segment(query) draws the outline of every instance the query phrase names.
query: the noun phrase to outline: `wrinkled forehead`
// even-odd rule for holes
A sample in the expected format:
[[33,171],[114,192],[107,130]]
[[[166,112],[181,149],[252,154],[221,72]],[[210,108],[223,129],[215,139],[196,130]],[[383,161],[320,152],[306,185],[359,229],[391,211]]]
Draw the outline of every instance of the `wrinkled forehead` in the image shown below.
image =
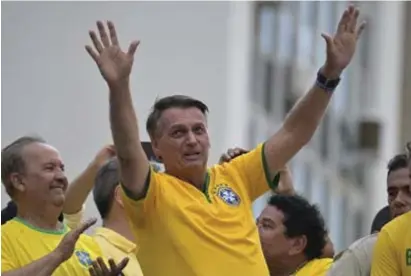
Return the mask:
[[161,116],[159,122],[164,128],[169,128],[175,125],[180,125],[189,126],[197,124],[202,124],[206,125],[207,121],[206,115],[201,112],[201,110],[195,107],[191,107],[187,108],[170,108],[163,111]]
[[398,187],[407,186],[411,185],[411,181],[409,168],[401,168],[394,171],[393,171],[388,175],[387,182],[388,187]]
[[23,160],[29,164],[38,163],[44,163],[52,161],[54,162],[58,162],[62,163],[62,160],[59,152],[55,148],[50,145],[42,143],[33,143],[29,145],[28,145],[23,148],[22,153]]

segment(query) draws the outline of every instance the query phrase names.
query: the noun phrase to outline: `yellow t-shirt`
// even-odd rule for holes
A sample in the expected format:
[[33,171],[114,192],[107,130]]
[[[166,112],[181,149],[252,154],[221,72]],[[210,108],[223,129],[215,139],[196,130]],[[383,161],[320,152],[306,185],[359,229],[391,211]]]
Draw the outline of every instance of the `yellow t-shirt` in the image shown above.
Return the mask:
[[390,222],[382,228],[381,232],[378,234],[378,238],[374,249],[372,262],[371,275],[374,276],[406,276],[411,275],[411,211]]
[[156,276],[160,275],[175,276],[211,276],[244,275],[265,276],[269,274],[263,255],[255,222],[252,213],[252,202],[269,189],[265,171],[265,159],[263,153],[263,145],[259,145],[257,148],[222,165],[217,165],[209,169],[204,186],[204,191],[200,191],[192,185],[167,174],[150,171],[148,191],[144,199],[136,201],[127,196],[127,192],[124,188],[123,199],[126,211],[139,246],[138,258],[145,276]]
[[331,267],[333,263],[333,259],[331,258],[321,258],[317,259],[314,259],[304,265],[295,275],[296,276],[325,276]]
[[[2,262],[1,269],[2,273],[8,271],[21,268],[45,256],[55,249],[65,234],[69,231],[68,227],[60,231],[50,231],[40,230],[18,218],[15,218],[1,227],[1,254]],[[71,258],[62,264],[54,271],[53,276],[89,275],[88,268],[92,261],[102,255],[99,247],[93,239],[85,235],[81,235],[76,244],[75,251]]]
[[[138,260],[136,256],[138,249],[137,245],[123,236],[116,232],[108,228],[103,227],[97,227],[94,231],[92,238],[98,243],[105,258],[112,259],[117,263],[121,262],[125,257],[129,258],[127,265],[122,272],[126,276],[142,276],[143,274]],[[69,227],[74,228],[78,227],[82,220],[85,209],[84,204],[82,208],[79,212],[72,214],[64,214],[64,221]]]

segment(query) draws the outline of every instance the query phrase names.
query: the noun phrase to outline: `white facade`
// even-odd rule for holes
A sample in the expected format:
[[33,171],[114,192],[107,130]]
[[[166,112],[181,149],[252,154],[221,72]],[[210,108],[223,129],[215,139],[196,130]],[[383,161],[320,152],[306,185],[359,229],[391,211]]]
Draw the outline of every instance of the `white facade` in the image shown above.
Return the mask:
[[[279,127],[288,108],[286,103],[305,92],[314,81],[315,73],[324,60],[324,43],[320,35],[321,31],[331,32],[346,5],[342,2],[263,2],[261,10],[255,2],[42,2],[7,2],[2,4],[2,101],[2,147],[23,134],[37,133],[43,136],[60,150],[66,163],[69,177],[73,178],[84,168],[101,146],[111,141],[108,120],[108,96],[104,82],[84,49],[89,40],[87,33],[97,19],[109,19],[115,21],[124,48],[133,38],[141,39],[142,43],[137,52],[132,79],[134,104],[140,121],[140,130],[144,139],[148,139],[144,127],[148,111],[156,98],[173,94],[184,94],[199,98],[208,104],[211,111],[209,121],[212,144],[210,164],[216,162],[220,154],[232,146],[250,147],[264,140]],[[397,136],[401,65],[402,2],[375,2],[364,7],[364,11],[371,21],[365,40],[336,94],[326,118],[312,142],[294,158],[291,165],[297,189],[312,201],[318,203],[330,229],[331,236],[338,250],[343,248],[360,235],[366,234],[375,212],[385,204],[385,163],[400,147]],[[372,155],[354,150],[357,154],[347,156],[346,140],[353,137],[341,135],[343,121],[349,133],[355,133],[358,119],[370,117],[381,123],[380,146],[376,154]],[[87,203],[87,215],[98,216],[90,197]],[[255,214],[259,212],[266,202],[264,198],[255,205]],[[2,189],[2,207],[8,198]],[[364,173],[361,183],[358,177],[357,173]],[[376,62],[364,65],[364,60]],[[295,17],[295,11],[302,13]]]

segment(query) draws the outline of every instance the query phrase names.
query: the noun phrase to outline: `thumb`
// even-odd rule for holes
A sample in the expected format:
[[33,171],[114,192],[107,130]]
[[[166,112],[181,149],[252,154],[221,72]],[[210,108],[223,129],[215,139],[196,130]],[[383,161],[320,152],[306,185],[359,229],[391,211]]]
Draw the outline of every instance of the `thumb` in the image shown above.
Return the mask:
[[323,33],[322,32],[321,37],[325,40],[327,48],[327,52],[328,51],[333,47],[333,41],[332,37],[327,34]]
[[93,218],[89,219],[83,223],[75,229],[73,230],[76,238],[78,237],[85,231],[90,227],[96,223],[97,219],[96,218]]

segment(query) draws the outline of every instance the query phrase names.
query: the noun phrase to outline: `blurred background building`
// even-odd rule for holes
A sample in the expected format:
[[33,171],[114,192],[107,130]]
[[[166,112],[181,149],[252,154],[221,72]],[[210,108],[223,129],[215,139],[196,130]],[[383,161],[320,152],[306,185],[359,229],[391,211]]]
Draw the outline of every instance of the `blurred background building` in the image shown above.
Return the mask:
[[[136,38],[143,40],[136,56],[133,77],[133,97],[144,139],[148,139],[143,125],[149,109],[156,98],[173,94],[186,94],[204,100],[211,109],[209,120],[212,145],[210,164],[217,162],[219,155],[229,147],[238,146],[251,148],[275,132],[294,103],[313,83],[317,71],[325,59],[325,45],[320,32],[333,32],[347,2],[320,2],[28,2],[2,2],[2,147],[21,135],[37,133],[43,136],[61,151],[71,179],[84,169],[100,147],[111,141],[108,120],[108,97],[104,83],[95,66],[84,50],[83,45],[89,43],[87,33],[97,19],[110,19],[115,22],[123,45]],[[369,232],[371,221],[377,210],[386,204],[386,163],[395,154],[401,151],[405,141],[411,137],[410,110],[405,107],[411,103],[411,55],[406,55],[411,48],[411,36],[405,27],[411,24],[411,4],[407,2],[355,2],[361,6],[362,18],[369,23],[359,43],[356,56],[345,74],[322,124],[310,144],[295,157],[290,164],[297,190],[319,206],[325,218],[337,250],[342,249],[358,237]],[[98,215],[90,197],[87,203],[87,216]],[[255,203],[255,215],[261,211],[266,199],[262,198]],[[4,207],[8,199],[3,188],[1,199]]]

